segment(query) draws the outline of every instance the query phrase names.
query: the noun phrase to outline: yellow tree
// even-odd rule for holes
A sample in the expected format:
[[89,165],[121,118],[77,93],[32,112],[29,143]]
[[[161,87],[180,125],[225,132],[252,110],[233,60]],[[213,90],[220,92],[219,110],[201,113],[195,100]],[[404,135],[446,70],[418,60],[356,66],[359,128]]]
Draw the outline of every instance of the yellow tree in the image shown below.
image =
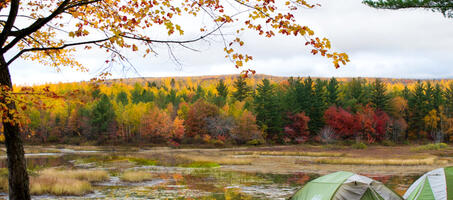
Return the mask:
[[[9,68],[18,58],[34,60],[41,63],[59,68],[65,66],[75,67],[79,70],[87,70],[74,58],[74,52],[83,48],[88,50],[94,47],[98,47],[111,55],[105,62],[127,62],[127,58],[122,52],[126,49],[136,52],[141,52],[144,56],[155,53],[154,48],[160,44],[170,48],[177,46],[193,49],[188,44],[205,40],[209,37],[221,37],[224,41],[223,48],[227,57],[238,69],[253,57],[237,50],[245,42],[238,37],[246,30],[253,31],[264,37],[273,37],[278,34],[300,36],[311,49],[312,54],[318,54],[330,58],[336,68],[349,61],[347,54],[334,52],[330,50],[331,45],[328,39],[316,37],[313,30],[297,22],[294,14],[302,8],[314,8],[318,6],[303,0],[280,1],[270,0],[179,0],[175,1],[167,0],[118,0],[0,0],[0,12],[6,14],[0,16],[1,27],[0,40],[0,81],[3,97],[1,98],[5,139],[8,159],[9,179],[9,199],[30,199],[29,190],[29,180],[26,169],[22,143],[18,133],[20,129],[15,121],[16,109],[15,96],[12,92],[12,83]],[[196,19],[203,25],[195,29],[200,31],[197,36],[190,34],[183,36],[188,26],[193,30]],[[168,32],[169,38],[158,38],[159,32]],[[228,35],[223,34],[226,24],[235,24],[228,29]],[[182,18],[192,23],[181,24],[175,23]],[[247,69],[244,74],[255,71]],[[197,17],[203,15],[208,17],[208,21],[203,17]],[[100,76],[107,75],[104,71]]]

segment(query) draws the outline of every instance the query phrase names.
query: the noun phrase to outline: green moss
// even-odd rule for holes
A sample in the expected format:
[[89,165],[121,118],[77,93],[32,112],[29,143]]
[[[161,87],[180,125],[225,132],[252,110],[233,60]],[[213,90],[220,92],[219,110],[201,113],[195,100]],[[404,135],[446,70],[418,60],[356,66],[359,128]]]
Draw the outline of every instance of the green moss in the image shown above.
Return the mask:
[[183,164],[179,165],[180,167],[193,168],[212,168],[219,167],[221,166],[217,163],[211,162],[207,162],[195,161],[197,162],[192,162],[187,164]]
[[354,143],[351,147],[355,149],[366,149],[367,147],[367,145],[363,143],[356,143],[355,145]]
[[153,160],[146,159],[142,158],[129,158],[128,160],[131,162],[135,163],[137,165],[152,166],[156,165],[157,163],[157,161]]
[[448,147],[449,146],[445,143],[438,143],[436,144],[429,144],[416,147],[412,148],[411,147],[411,151],[419,151],[434,150],[438,150],[443,149]]

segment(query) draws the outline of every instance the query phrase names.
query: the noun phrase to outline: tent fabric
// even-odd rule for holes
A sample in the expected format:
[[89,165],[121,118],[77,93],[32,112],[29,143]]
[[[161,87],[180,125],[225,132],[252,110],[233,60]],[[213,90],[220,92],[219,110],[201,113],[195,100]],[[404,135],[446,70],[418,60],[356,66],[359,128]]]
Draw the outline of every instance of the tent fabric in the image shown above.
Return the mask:
[[453,167],[447,167],[445,168],[439,168],[426,173],[414,182],[409,188],[404,195],[404,199],[409,200],[442,200],[453,199]]
[[427,176],[429,184],[435,199],[439,199],[439,200],[443,199],[447,199],[447,193],[446,188],[447,188],[446,184],[446,180],[444,170],[443,168],[439,168],[439,169],[434,170]]
[[422,185],[424,185],[424,184],[427,174],[424,174],[411,185],[403,196],[404,199],[409,199],[409,197],[411,197],[410,199],[414,199],[419,192],[421,191]]
[[293,196],[290,200],[401,200],[402,198],[381,183],[367,177],[347,172],[338,172],[320,177],[308,183]]
[[444,170],[446,182],[447,199],[453,199],[453,167],[445,167]]
[[357,199],[361,199],[362,197],[368,189],[373,180],[367,177],[356,174],[353,175],[346,180],[344,182],[337,191],[335,195],[332,199],[335,200],[340,200]]
[[402,198],[397,194],[393,191],[387,187],[382,183],[377,181],[373,181],[371,184],[372,189],[377,193],[380,198],[387,200],[401,200]]
[[316,179],[308,183],[290,199],[296,200],[300,200],[304,199],[311,200],[330,200],[341,184],[348,178],[353,175],[353,173],[340,171],[338,172],[323,176]]

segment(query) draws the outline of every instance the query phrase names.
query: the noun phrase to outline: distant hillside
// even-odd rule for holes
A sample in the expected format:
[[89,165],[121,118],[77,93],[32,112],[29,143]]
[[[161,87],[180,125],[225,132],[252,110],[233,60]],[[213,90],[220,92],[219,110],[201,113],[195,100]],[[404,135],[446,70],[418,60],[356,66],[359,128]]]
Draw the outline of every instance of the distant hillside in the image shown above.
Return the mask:
[[[226,75],[216,75],[194,76],[188,76],[166,77],[149,77],[133,78],[115,79],[107,80],[106,83],[109,84],[115,82],[121,82],[129,84],[141,83],[145,83],[149,82],[150,83],[154,82],[157,84],[173,79],[178,82],[184,82],[190,80],[196,82],[211,82],[209,81],[224,79],[222,80],[234,79],[240,75],[238,74],[230,74]],[[399,83],[404,84],[408,84],[413,83],[419,80],[430,80],[434,82],[445,80],[453,80],[451,79],[410,79],[388,78],[379,78],[384,82],[392,84],[396,84]],[[277,76],[262,74],[257,74],[250,77],[250,79],[254,79],[256,81],[260,81],[263,79],[269,79],[275,82],[279,82],[287,80],[290,76]],[[351,81],[352,79],[358,77],[336,77],[337,81],[346,82]],[[377,78],[365,77],[360,77],[369,81],[373,81]],[[331,79],[326,77],[310,77],[313,79],[319,78],[323,80]],[[308,77],[299,77],[303,79]]]

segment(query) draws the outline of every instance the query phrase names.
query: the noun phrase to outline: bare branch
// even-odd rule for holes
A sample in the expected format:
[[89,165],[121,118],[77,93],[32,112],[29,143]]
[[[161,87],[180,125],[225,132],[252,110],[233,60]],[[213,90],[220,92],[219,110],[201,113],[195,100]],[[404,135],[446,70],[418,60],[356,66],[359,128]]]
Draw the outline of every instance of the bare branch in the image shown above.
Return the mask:
[[[211,31],[203,35],[198,38],[196,38],[188,40],[157,40],[144,38],[136,35],[132,33],[127,33],[120,36],[122,37],[130,39],[137,40],[154,43],[176,44],[181,44],[197,42],[197,41],[205,39],[205,38],[219,30],[222,26],[226,24],[226,22],[224,22]],[[134,36],[129,36],[125,34],[129,34]]]

